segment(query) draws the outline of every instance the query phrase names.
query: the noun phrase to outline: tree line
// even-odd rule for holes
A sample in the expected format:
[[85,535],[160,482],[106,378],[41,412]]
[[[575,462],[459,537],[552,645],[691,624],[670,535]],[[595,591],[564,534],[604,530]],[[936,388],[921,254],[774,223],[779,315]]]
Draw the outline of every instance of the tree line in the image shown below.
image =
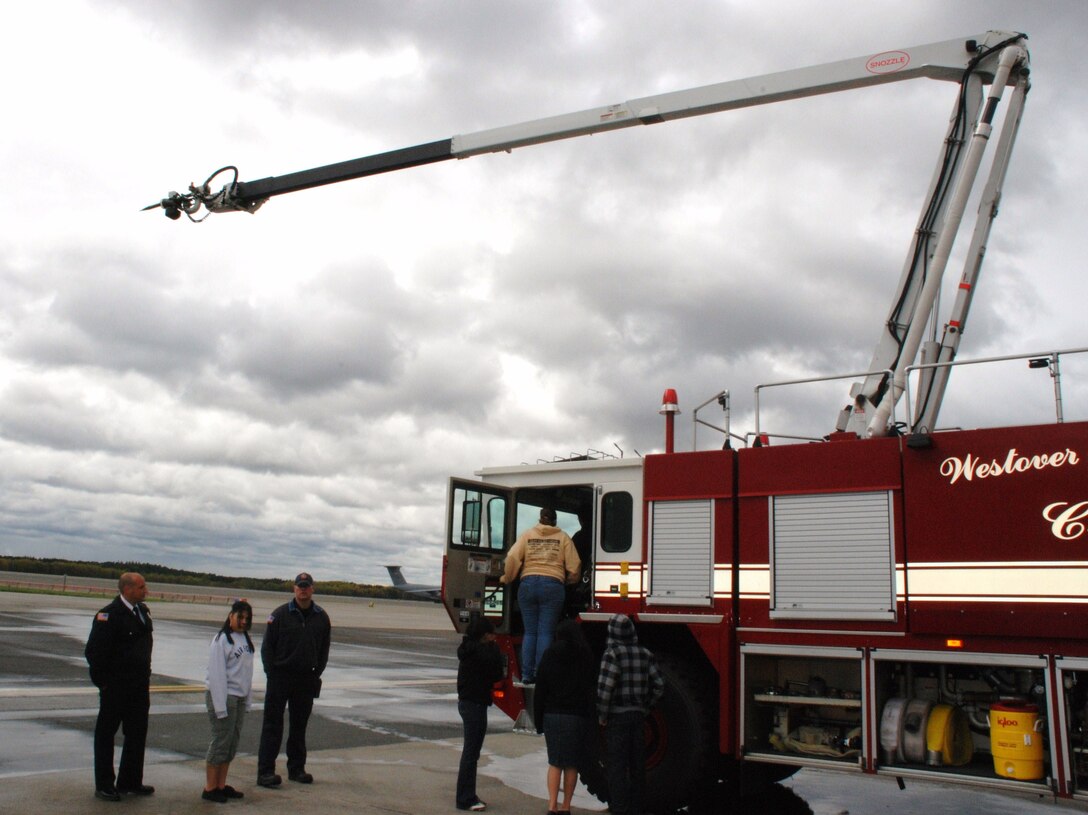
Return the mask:
[[[96,578],[116,580],[123,572],[139,572],[148,583],[162,583],[247,590],[292,591],[293,579],[222,576],[214,573],[189,571],[138,561],[113,561],[97,562],[23,556],[0,555],[0,571]],[[404,594],[390,586],[354,583],[349,581],[316,581],[317,591],[321,594],[342,596],[427,600]]]

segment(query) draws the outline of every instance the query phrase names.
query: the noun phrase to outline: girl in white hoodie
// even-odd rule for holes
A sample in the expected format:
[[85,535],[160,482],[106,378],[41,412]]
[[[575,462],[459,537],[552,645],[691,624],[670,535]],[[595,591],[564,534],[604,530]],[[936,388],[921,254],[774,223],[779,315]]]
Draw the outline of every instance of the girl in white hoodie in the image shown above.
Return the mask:
[[229,616],[210,644],[206,684],[206,702],[212,729],[212,737],[207,754],[206,783],[202,799],[222,803],[232,798],[243,798],[243,793],[226,784],[229,765],[236,754],[245,713],[251,707],[254,647],[248,633],[252,623],[252,607],[246,600],[237,600],[232,605]]

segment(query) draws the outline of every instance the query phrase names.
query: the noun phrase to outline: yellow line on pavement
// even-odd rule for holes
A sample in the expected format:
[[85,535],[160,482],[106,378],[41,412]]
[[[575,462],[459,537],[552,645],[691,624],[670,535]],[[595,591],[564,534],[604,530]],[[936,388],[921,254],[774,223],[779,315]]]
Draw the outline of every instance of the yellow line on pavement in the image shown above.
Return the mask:
[[[361,680],[329,683],[325,683],[325,689],[362,690],[414,686],[432,686],[455,685],[455,678],[431,678],[429,679],[406,679],[390,681],[374,680]],[[64,687],[0,687],[0,698],[29,697],[42,697],[98,694],[98,689],[93,685]],[[204,684],[160,684],[149,686],[152,693],[202,693],[206,690]],[[259,693],[264,691],[261,686],[254,690]]]
[[151,685],[149,690],[153,693],[172,693],[205,692],[205,685],[183,684],[181,685]]

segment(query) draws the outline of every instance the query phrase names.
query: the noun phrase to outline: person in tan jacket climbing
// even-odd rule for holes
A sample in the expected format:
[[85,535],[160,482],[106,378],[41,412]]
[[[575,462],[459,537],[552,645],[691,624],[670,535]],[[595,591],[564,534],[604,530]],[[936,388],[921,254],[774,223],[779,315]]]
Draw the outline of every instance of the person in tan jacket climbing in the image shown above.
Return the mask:
[[510,584],[520,576],[521,580],[518,590],[518,599],[524,627],[521,666],[521,682],[530,685],[535,683],[536,665],[551,642],[565,603],[565,584],[576,582],[580,577],[581,563],[573,542],[565,532],[556,526],[556,510],[546,506],[541,510],[539,523],[521,534],[507,555],[502,583]]

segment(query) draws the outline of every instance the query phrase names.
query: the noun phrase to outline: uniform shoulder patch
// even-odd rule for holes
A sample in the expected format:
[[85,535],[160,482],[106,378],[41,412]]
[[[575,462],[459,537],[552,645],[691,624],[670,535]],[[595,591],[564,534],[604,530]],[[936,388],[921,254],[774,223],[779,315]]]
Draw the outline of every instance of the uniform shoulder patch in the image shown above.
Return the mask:
[[104,622],[108,621],[109,613],[104,611],[101,611],[96,614],[95,620],[98,621]]
[[274,614],[270,614],[266,622],[268,623],[272,623],[275,619],[275,615]]

